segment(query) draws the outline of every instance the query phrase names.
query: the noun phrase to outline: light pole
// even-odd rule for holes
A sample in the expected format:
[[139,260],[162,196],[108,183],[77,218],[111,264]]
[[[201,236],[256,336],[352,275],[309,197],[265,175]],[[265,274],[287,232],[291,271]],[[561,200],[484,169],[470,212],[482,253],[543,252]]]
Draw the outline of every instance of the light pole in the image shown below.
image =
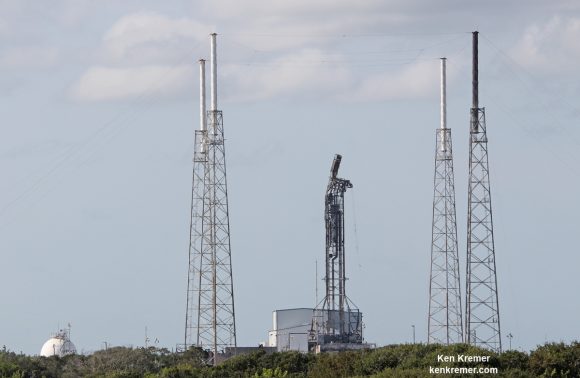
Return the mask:
[[416,342],[415,335],[415,325],[412,325],[412,330],[413,340],[413,344],[417,343]]
[[511,351],[512,347],[512,343],[511,345],[513,336],[510,332],[506,337],[509,339],[509,348]]

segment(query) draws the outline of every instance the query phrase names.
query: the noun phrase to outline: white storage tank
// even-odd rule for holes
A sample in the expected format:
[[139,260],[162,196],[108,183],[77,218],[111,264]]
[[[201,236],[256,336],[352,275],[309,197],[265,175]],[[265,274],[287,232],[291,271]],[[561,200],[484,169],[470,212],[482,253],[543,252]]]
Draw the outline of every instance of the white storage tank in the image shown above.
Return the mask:
[[75,345],[71,342],[70,337],[70,329],[65,330],[61,330],[44,343],[42,347],[40,352],[40,356],[46,357],[57,356],[61,357],[72,354],[76,354],[76,349]]

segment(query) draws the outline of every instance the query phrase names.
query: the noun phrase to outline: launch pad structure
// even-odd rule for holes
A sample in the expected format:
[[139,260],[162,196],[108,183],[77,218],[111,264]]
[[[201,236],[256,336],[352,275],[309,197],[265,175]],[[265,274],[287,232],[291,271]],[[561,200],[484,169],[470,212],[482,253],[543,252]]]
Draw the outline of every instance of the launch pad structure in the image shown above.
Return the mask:
[[314,311],[311,328],[308,338],[309,351],[360,349],[364,348],[362,331],[363,327],[362,314],[346,295],[346,276],[344,206],[344,195],[347,189],[354,187],[349,180],[337,177],[342,157],[337,154],[333,161],[325,197],[325,224],[326,232],[325,275],[324,279],[326,291],[324,299],[319,303]]
[[[485,109],[478,106],[478,32],[473,32],[473,65],[472,88],[473,100],[470,112],[470,144],[469,167],[465,316],[463,320],[460,281],[451,130],[446,126],[446,59],[441,58],[441,125],[436,134],[428,330],[428,343],[446,344],[465,343],[501,352],[501,340],[489,174]],[[195,131],[186,316],[185,322],[184,349],[199,347],[209,352],[210,362],[214,365],[237,353],[237,347],[232,266],[223,114],[217,107],[216,33],[211,36],[211,108],[206,111],[205,74],[205,60],[199,60],[200,78],[200,129]],[[276,339],[276,348],[280,347],[280,338],[288,337],[288,348],[292,347],[292,336],[300,334],[307,338],[307,350],[317,352],[373,348],[374,344],[364,343],[362,314],[346,294],[345,215],[344,203],[345,193],[353,187],[350,180],[338,177],[342,156],[337,153],[332,163],[325,195],[325,297],[313,310],[309,330],[281,333],[276,321],[271,336]],[[303,315],[309,308],[300,308],[291,313]],[[301,322],[300,327],[308,327],[308,323]],[[281,314],[290,310],[276,310]]]

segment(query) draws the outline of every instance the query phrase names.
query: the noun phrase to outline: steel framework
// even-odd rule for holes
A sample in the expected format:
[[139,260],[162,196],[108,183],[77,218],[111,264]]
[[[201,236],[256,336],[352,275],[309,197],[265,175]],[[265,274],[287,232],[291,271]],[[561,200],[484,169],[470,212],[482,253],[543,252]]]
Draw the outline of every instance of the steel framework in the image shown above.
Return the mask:
[[446,101],[445,70],[446,60],[442,57],[441,62],[441,126],[436,132],[435,161],[432,232],[430,283],[429,292],[428,343],[434,343],[446,345],[463,342],[463,330],[459,266],[454,180],[453,159],[451,129],[446,128]]
[[478,32],[473,32],[473,102],[470,114],[470,143],[468,199],[467,250],[466,287],[466,343],[490,349],[498,353],[502,351],[494,242],[487,142],[485,115],[485,109],[478,106]]
[[336,155],[332,164],[330,177],[325,197],[326,255],[325,253],[326,269],[325,282],[326,290],[325,297],[315,310],[312,327],[309,337],[309,345],[336,343],[362,343],[362,320],[358,310],[347,297],[345,288],[346,276],[344,233],[344,194],[348,188],[352,188],[352,183],[348,180],[337,177],[342,157],[341,155]]
[[[202,105],[201,129],[195,132],[195,144],[192,191],[187,304],[185,334],[185,347],[196,346],[210,350],[213,364],[217,364],[219,357],[229,349],[236,348],[236,335],[229,218],[226,170],[226,155],[222,111],[216,110],[215,71],[215,34],[212,34],[212,108],[203,116],[204,105]],[[203,123],[208,119],[209,128]]]

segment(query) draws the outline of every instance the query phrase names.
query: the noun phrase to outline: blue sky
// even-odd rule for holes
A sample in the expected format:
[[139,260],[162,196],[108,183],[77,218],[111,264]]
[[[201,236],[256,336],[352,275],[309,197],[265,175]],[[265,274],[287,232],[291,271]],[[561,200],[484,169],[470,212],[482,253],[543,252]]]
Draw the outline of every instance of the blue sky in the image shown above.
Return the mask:
[[354,183],[346,198],[348,275],[347,294],[365,315],[365,339],[380,345],[411,341],[413,323],[420,341],[426,340],[435,130],[439,123],[439,56],[448,57],[448,125],[453,131],[461,269],[464,277],[471,30],[480,30],[480,102],[487,116],[502,332],[514,334],[513,346],[527,350],[547,341],[578,339],[576,325],[580,312],[577,244],[580,176],[579,77],[575,71],[580,61],[580,6],[571,1],[423,1],[230,1],[56,1],[0,1],[0,173],[0,302],[0,343],[13,350],[35,355],[50,334],[70,322],[77,350],[94,351],[108,344],[143,346],[146,326],[150,337],[169,349],[182,342],[185,311],[189,212],[194,129],[198,128],[197,59],[209,56],[209,33],[218,32],[219,109],[223,110],[226,136],[238,340],[240,345],[256,345],[267,338],[273,309],[315,306],[315,260],[322,261],[324,252],[323,196],[333,155],[343,154],[341,175]]

